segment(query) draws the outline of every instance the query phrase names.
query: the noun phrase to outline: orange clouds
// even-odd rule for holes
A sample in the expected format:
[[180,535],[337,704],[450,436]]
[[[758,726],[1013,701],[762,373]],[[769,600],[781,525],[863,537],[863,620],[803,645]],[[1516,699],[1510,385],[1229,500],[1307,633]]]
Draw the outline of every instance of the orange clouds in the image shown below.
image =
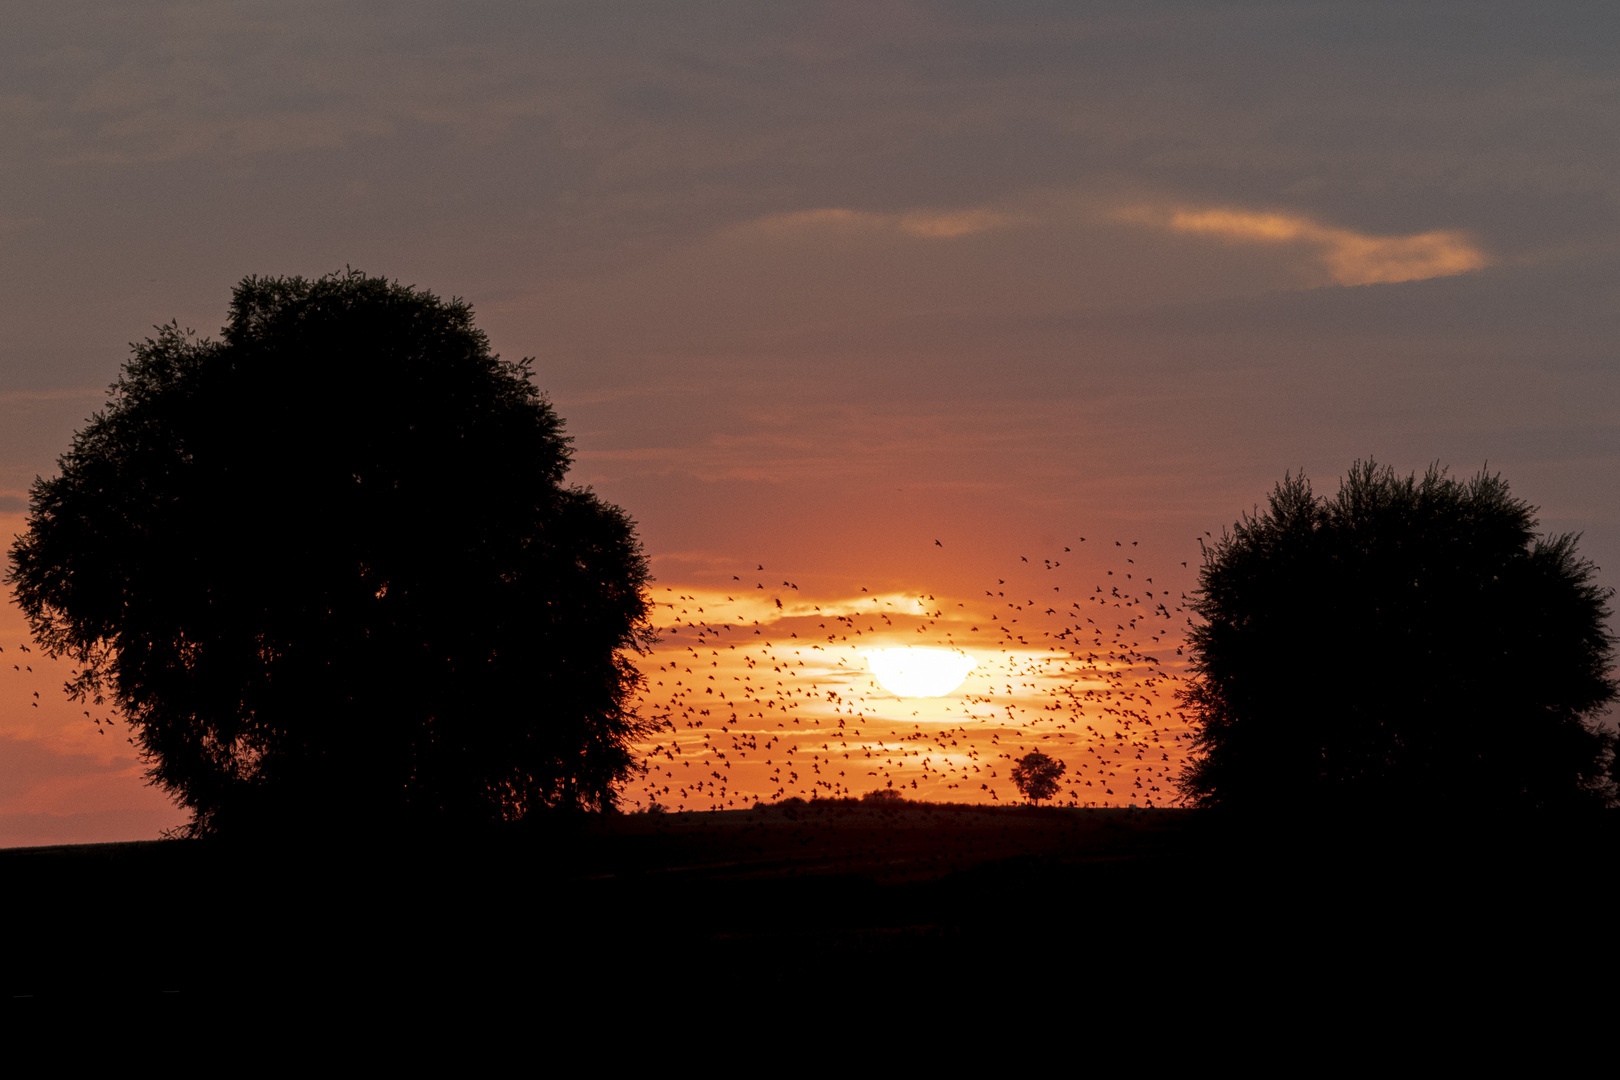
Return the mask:
[[[653,595],[660,643],[637,663],[646,679],[638,710],[657,726],[639,748],[645,771],[622,791],[626,808],[729,809],[773,799],[847,797],[891,787],[915,798],[983,804],[1017,799],[1008,770],[1019,755],[1036,748],[1058,757],[1070,767],[1063,799],[1089,805],[1163,804],[1174,798],[1174,780],[1191,746],[1176,694],[1185,661],[1171,652],[1181,644],[1186,573],[1175,579],[1128,576],[1145,570],[1142,548],[1116,546],[1070,559],[1019,559],[983,588],[952,593],[827,589],[766,573],[713,574],[732,586],[664,587]],[[874,651],[921,646],[977,661],[958,689],[937,698],[896,693],[875,680]]]
[[[1303,214],[1278,211],[1255,211],[1224,207],[1135,206],[1106,215],[1116,220],[1182,234],[1211,237],[1233,244],[1271,245],[1306,259],[1311,267],[1307,276],[1345,286],[1413,281],[1458,275],[1487,267],[1493,260],[1462,230],[1437,230],[1407,235],[1376,235],[1329,225]],[[982,207],[947,211],[923,210],[881,213],[839,208],[820,208],[773,215],[737,226],[733,234],[778,239],[841,236],[897,236],[928,240],[949,239],[987,233],[1038,221],[1058,227],[1075,224],[1068,215],[1048,205],[1020,215]]]
[[1378,236],[1326,225],[1300,214],[1249,211],[1226,208],[1170,209],[1135,208],[1121,212],[1119,218],[1183,233],[1208,235],[1233,243],[1288,245],[1306,248],[1337,285],[1355,285],[1402,282],[1457,275],[1489,266],[1491,260],[1463,231],[1439,230],[1402,236]]

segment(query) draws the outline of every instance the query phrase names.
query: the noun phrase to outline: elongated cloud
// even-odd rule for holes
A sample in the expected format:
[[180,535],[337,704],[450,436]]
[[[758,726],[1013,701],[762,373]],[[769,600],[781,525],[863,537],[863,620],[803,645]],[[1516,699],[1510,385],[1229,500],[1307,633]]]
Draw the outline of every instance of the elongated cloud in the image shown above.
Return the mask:
[[911,212],[900,216],[897,224],[901,231],[914,236],[933,238],[949,238],[987,231],[1013,223],[1013,219],[1007,215],[985,209],[972,209],[959,211],[938,213],[919,211]]
[[1211,235],[1230,242],[1303,246],[1311,249],[1338,285],[1357,285],[1400,282],[1452,276],[1489,266],[1491,260],[1464,231],[1442,230],[1402,236],[1378,236],[1326,225],[1303,215],[1246,211],[1226,208],[1160,210],[1134,209],[1121,213],[1123,219],[1165,227],[1177,232]]
[[897,233],[924,239],[946,239],[981,233],[1017,223],[1018,218],[990,209],[969,209],[949,211],[918,210],[888,214],[836,208],[823,208],[774,215],[751,222],[741,228],[750,231],[778,235],[839,228],[848,231]]

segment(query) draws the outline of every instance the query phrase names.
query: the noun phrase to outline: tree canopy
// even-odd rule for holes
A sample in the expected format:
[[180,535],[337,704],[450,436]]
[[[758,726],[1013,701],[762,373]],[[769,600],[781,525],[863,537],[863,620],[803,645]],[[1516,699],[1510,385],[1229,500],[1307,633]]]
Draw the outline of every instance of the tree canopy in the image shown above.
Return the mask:
[[1035,804],[1052,797],[1058,792],[1060,779],[1066,770],[1066,764],[1039,751],[1032,751],[1015,761],[1011,776],[1015,784],[1026,799]]
[[545,807],[605,808],[634,761],[628,745],[642,730],[629,700],[640,679],[628,656],[649,644],[648,567],[627,514],[565,480],[572,442],[527,367],[493,355],[467,304],[350,271],[315,280],[247,278],[235,290],[222,340],[210,342],[170,324],[134,348],[105,406],[75,437],[56,478],[35,481],[27,530],[12,546],[9,579],[40,643],[77,664],[74,694],[112,699],[131,725],[155,781],[194,812],[194,831],[207,834],[249,821],[486,821],[516,818]]
[[1194,762],[1182,777],[1182,793],[1197,805],[1250,808],[1262,805],[1337,809],[1424,806],[1503,810],[1601,805],[1615,794],[1606,773],[1614,740],[1596,721],[1616,693],[1607,602],[1614,593],[1594,582],[1595,567],[1578,557],[1575,535],[1538,537],[1536,512],[1493,474],[1460,481],[1433,467],[1421,478],[1358,461],[1332,499],[1315,497],[1304,475],[1289,475],[1274,488],[1267,511],[1247,515],[1206,551],[1193,609],[1206,621],[1191,632],[1192,680],[1183,698],[1197,725]]

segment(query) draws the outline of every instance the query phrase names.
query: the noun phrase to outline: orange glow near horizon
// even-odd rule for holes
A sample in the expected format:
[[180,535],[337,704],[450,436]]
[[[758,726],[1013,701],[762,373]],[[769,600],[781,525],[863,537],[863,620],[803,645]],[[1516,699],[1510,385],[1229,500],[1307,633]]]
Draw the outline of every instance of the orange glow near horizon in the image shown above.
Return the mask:
[[[916,800],[1004,804],[1021,798],[1008,777],[1013,759],[1038,748],[1069,766],[1060,803],[1096,806],[1167,805],[1191,744],[1175,698],[1185,658],[1177,655],[1186,625],[1181,584],[1174,591],[1143,576],[1119,549],[1110,549],[1110,567],[1084,579],[1055,560],[1040,560],[978,597],[924,592],[816,596],[793,581],[775,585],[762,571],[725,589],[663,587],[654,593],[660,642],[640,666],[647,679],[639,710],[658,730],[640,749],[645,772],[621,790],[623,809],[732,809],[784,798],[855,797],[891,787]],[[863,659],[874,652],[923,647],[955,654],[976,664],[955,692],[936,697],[898,697],[881,686]]]
[[[1184,591],[1193,587],[1190,571],[1154,572],[1137,548],[1109,545],[1032,561],[984,578],[984,588],[944,591],[842,588],[756,573],[691,572],[712,580],[688,587],[660,583],[652,591],[659,642],[637,662],[646,679],[635,707],[655,728],[636,749],[642,769],[619,789],[622,809],[706,810],[750,807],[757,801],[849,797],[891,787],[913,800],[1004,805],[1021,799],[1009,776],[1013,760],[1038,748],[1068,765],[1060,803],[1097,806],[1168,805],[1191,744],[1174,696],[1183,673]],[[69,702],[60,691],[69,665],[5,646],[11,698],[32,702],[11,729],[70,763],[89,753],[76,778],[40,777],[0,807],[13,814],[62,815],[139,791],[139,813],[96,825],[96,838],[119,839],[180,824],[186,815],[144,782],[144,768],[115,715]],[[868,662],[874,652],[931,649],[975,664],[953,691],[936,697],[897,696],[881,686]],[[62,828],[90,828],[65,821],[11,838],[11,843],[52,843]],[[962,569],[941,574],[960,581]]]

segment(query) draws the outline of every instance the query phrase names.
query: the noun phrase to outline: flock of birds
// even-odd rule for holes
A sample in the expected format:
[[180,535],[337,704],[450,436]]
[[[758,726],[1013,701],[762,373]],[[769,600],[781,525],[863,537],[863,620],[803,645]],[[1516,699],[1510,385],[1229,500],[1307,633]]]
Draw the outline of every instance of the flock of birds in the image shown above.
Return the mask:
[[[1175,800],[1174,781],[1191,749],[1190,732],[1176,697],[1183,662],[1182,634],[1190,624],[1185,593],[1136,561],[1140,542],[1115,540],[1101,559],[1085,559],[1101,579],[1080,584],[1060,569],[1075,547],[1032,562],[1027,556],[979,600],[942,600],[934,593],[859,593],[815,603],[791,580],[766,586],[763,563],[720,590],[667,588],[656,599],[661,643],[645,661],[641,712],[658,726],[641,748],[642,776],[624,791],[627,810],[736,810],[785,799],[848,799],[884,789],[935,802],[1005,803],[1020,798],[1007,775],[1015,759],[1035,748],[1066,763],[1063,804],[1078,806],[1164,805]],[[881,689],[865,668],[860,649],[909,645],[963,649],[981,661],[957,694],[933,699],[898,698]]]
[[[67,702],[60,680],[67,670],[65,665],[46,660],[41,664],[46,670],[36,672],[33,665],[36,660],[33,648],[26,642],[18,642],[9,656],[5,647],[0,645],[0,680],[15,688],[3,697],[12,701],[20,701],[29,708],[39,710],[43,700],[48,705],[58,701]],[[102,736],[116,729],[117,716],[110,710],[103,710],[105,715],[97,716],[87,709],[80,709],[81,716]],[[40,690],[41,686],[56,692],[42,698]],[[135,740],[126,733],[124,739],[134,746]]]
[[[1137,562],[1138,543],[1115,540],[1102,558],[1084,560],[1100,580],[1079,583],[1063,568],[1075,545],[1034,562],[1026,556],[979,599],[942,599],[936,593],[860,592],[815,602],[792,579],[766,585],[763,563],[719,589],[665,590],[655,597],[660,643],[644,661],[640,714],[655,727],[640,752],[640,772],[622,792],[626,809],[712,810],[744,808],[790,798],[855,798],[882,789],[933,802],[1004,803],[1020,798],[1008,775],[1015,759],[1037,748],[1067,766],[1060,803],[1077,806],[1165,805],[1175,799],[1173,782],[1190,749],[1190,731],[1177,703],[1187,596]],[[861,649],[909,644],[962,649],[980,662],[957,693],[934,699],[898,698],[881,689],[864,665]],[[25,641],[0,657],[32,710],[62,671],[34,672],[32,649]],[[99,734],[119,733],[116,715],[81,712]]]

